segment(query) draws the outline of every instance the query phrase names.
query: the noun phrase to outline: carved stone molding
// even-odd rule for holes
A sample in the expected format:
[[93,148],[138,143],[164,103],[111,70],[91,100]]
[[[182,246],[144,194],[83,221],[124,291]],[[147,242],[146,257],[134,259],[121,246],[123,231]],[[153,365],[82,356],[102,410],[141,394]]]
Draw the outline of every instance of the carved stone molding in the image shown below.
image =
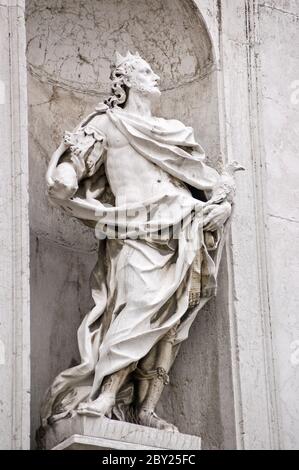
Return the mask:
[[[240,449],[274,449],[279,447],[279,432],[273,359],[271,322],[268,298],[268,285],[267,258],[263,194],[265,184],[263,154],[263,141],[261,137],[259,115],[261,110],[259,100],[259,71],[258,52],[259,2],[252,0],[245,0],[236,2],[223,1],[218,3],[219,32],[220,36],[219,53],[220,68],[219,83],[220,120],[223,137],[222,141],[223,151],[229,161],[240,155],[242,164],[246,167],[246,174],[238,193],[235,213],[231,228],[231,238],[228,250],[229,305],[232,373],[234,396],[236,447]],[[230,18],[234,18],[233,25]]]
[[55,450],[99,450],[107,449],[130,450],[201,450],[201,439],[196,436],[192,436],[175,432],[169,432],[119,421],[111,420],[104,417],[99,420],[95,420],[91,417],[87,417],[76,415],[69,418],[61,420],[41,430],[40,435],[40,445],[42,448]]
[[3,0],[0,7],[0,40],[1,44],[0,75],[1,97],[0,95],[1,124],[0,137],[2,154],[1,159],[1,183],[0,196],[1,206],[0,239],[1,248],[0,253],[0,310],[1,314],[0,329],[0,374],[1,392],[0,423],[1,449],[29,449],[30,422],[29,415],[30,396],[29,325],[29,248],[28,196],[27,139],[27,91],[25,46],[24,1]]

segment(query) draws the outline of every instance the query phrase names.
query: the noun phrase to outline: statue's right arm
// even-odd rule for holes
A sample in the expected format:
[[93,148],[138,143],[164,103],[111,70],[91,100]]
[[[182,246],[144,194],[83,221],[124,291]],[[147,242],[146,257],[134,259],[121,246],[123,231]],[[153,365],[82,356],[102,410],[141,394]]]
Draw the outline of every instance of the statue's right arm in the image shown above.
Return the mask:
[[63,140],[62,142],[55,152],[52,154],[48,167],[46,175],[46,181],[48,190],[50,190],[54,185],[54,172],[56,168],[61,157],[68,148],[69,147]]
[[89,178],[95,174],[103,162],[103,155],[106,148],[106,144],[107,140],[105,134],[104,127],[106,115],[96,116],[91,120],[82,126],[78,126],[73,132],[65,132],[63,141],[51,157],[46,175],[47,188],[48,194],[51,197],[64,200],[72,198],[76,193],[79,187],[80,182],[85,178]]

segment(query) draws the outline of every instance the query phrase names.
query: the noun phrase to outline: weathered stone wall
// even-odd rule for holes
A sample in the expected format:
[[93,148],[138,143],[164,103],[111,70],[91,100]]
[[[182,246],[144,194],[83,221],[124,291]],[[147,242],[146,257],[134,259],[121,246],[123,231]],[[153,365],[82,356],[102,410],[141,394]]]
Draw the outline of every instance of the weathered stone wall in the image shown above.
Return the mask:
[[1,217],[0,222],[0,390],[0,449],[9,449],[16,450],[30,447],[30,324],[29,288],[29,239],[28,194],[27,111],[27,86],[26,75],[24,4],[23,0],[3,0],[0,5],[0,42],[1,46],[0,65],[0,109],[1,115],[0,138],[1,153],[0,170],[1,179],[0,196]]
[[259,99],[261,142],[261,150],[263,161],[263,186],[260,190],[261,205],[264,204],[264,218],[266,241],[266,257],[269,288],[269,307],[271,319],[273,343],[272,348],[275,367],[275,385],[277,393],[281,446],[285,448],[299,449],[299,405],[298,401],[299,385],[299,293],[298,289],[299,269],[298,255],[299,251],[299,164],[298,159],[299,135],[299,3],[295,1],[272,0],[261,4],[259,12],[260,68],[260,90]]
[[[217,67],[210,38],[201,18],[191,2],[178,0],[127,1],[105,0],[80,2],[76,0],[58,1],[31,1],[27,1],[27,48],[29,105],[31,202],[30,207],[31,249],[31,280],[32,384],[32,439],[38,423],[38,413],[42,395],[56,374],[78,358],[76,331],[82,317],[90,307],[88,278],[96,258],[96,244],[92,231],[66,216],[60,210],[50,206],[45,195],[44,175],[51,154],[59,143],[64,129],[70,130],[103,99],[109,95],[110,62],[115,51],[137,50],[146,58],[161,77],[162,101],[157,113],[165,117],[175,117],[194,127],[196,135],[206,150],[210,161],[219,168],[221,164],[217,88]],[[184,345],[172,375],[173,385],[166,390],[160,405],[161,414],[178,425],[182,431],[202,436],[204,447],[225,447],[220,405],[220,393],[224,384],[229,388],[230,377],[228,328],[223,307],[219,316],[215,303],[211,303],[195,324],[190,341]],[[232,446],[233,435],[225,438]],[[222,354],[218,358],[220,342]]]
[[[27,5],[27,44],[29,105],[30,175],[31,200],[30,209],[32,276],[31,286],[32,358],[32,433],[38,424],[38,411],[41,395],[56,373],[77,358],[76,329],[90,302],[87,280],[95,259],[96,244],[92,232],[49,205],[45,197],[44,176],[51,152],[59,142],[63,129],[70,129],[109,93],[109,60],[115,48],[124,53],[128,48],[140,51],[161,76],[163,95],[160,112],[165,117],[176,117],[194,126],[197,136],[207,151],[213,164],[220,166],[220,152],[230,160],[237,159],[247,167],[246,174],[239,177],[235,212],[227,253],[228,260],[223,259],[218,298],[198,317],[191,332],[190,341],[183,345],[172,374],[172,383],[163,395],[160,411],[184,431],[202,435],[204,448],[298,448],[299,422],[298,399],[298,348],[299,340],[297,283],[298,275],[298,176],[297,149],[299,145],[298,118],[298,27],[299,9],[297,0],[188,0],[115,1],[29,1]],[[199,7],[204,23],[195,12],[193,3]]]

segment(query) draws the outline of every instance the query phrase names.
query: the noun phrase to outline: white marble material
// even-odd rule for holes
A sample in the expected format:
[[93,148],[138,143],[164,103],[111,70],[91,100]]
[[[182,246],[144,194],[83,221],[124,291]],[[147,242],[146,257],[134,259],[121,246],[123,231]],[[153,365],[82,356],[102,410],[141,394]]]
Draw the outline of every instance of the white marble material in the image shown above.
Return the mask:
[[[220,52],[223,66],[220,99],[223,106],[221,116],[228,158],[233,159],[242,154],[247,173],[238,189],[231,238],[232,245],[229,251],[229,281],[232,286],[229,301],[230,334],[232,347],[232,368],[236,440],[238,448],[253,449],[297,449],[299,445],[298,380],[298,365],[292,354],[297,348],[295,340],[299,337],[298,322],[298,270],[298,222],[297,218],[298,200],[298,134],[296,126],[298,113],[298,103],[292,100],[298,67],[298,2],[290,0],[256,1],[247,0],[238,2],[218,2],[218,18],[221,22],[222,46]],[[197,0],[198,7],[207,1]]]
[[[180,14],[172,14],[172,31],[176,31],[177,43],[176,51],[180,51],[180,37],[190,44],[179,24],[188,22],[188,30],[194,39],[195,56],[200,53],[199,37],[214,57],[215,71],[210,74],[205,67],[194,82],[188,82],[188,73],[183,73],[185,83],[174,89],[165,89],[165,98],[161,108],[165,116],[179,116],[182,121],[194,126],[214,160],[222,153],[232,160],[242,158],[247,170],[239,187],[227,264],[223,263],[218,301],[203,312],[194,325],[189,342],[184,345],[173,371],[173,386],[162,399],[162,411],[167,416],[174,416],[183,430],[201,434],[207,448],[271,448],[283,447],[298,448],[298,365],[295,352],[298,339],[297,318],[298,306],[296,276],[289,274],[298,272],[297,250],[296,160],[298,144],[296,126],[298,104],[290,101],[298,78],[292,72],[297,69],[296,42],[298,14],[298,0],[239,1],[195,0],[207,28],[199,26],[190,1],[179,1]],[[30,12],[27,34],[31,41],[29,47],[33,77],[29,75],[31,184],[32,192],[31,212],[33,284],[32,321],[33,344],[32,355],[33,400],[32,405],[32,436],[38,424],[38,410],[42,392],[57,373],[78,359],[75,341],[63,341],[66,332],[75,340],[75,330],[88,306],[89,298],[87,279],[95,254],[95,243],[88,229],[60,214],[59,210],[47,207],[43,183],[49,152],[53,150],[53,140],[58,143],[67,108],[69,129],[93,107],[95,95],[88,96],[84,83],[88,77],[88,65],[71,50],[72,61],[69,68],[63,68],[61,75],[53,60],[53,68],[49,67],[52,50],[47,53],[47,74],[44,78],[41,63],[34,63],[48,38],[44,33],[34,42],[36,27],[42,33],[48,30],[45,24],[66,24],[62,3],[57,1],[45,3],[27,1]],[[146,1],[137,17],[143,16],[141,36],[150,37],[153,22],[148,10],[154,2]],[[6,341],[13,326],[11,322],[13,317],[5,314],[1,343],[6,355],[0,362],[0,368],[9,356]],[[134,45],[133,50],[147,47],[139,34],[135,35],[136,44],[127,29],[117,45]],[[9,200],[11,175],[8,170],[9,157],[2,160],[1,169],[4,175],[3,198]],[[119,34],[119,26],[115,20],[111,20],[111,30],[105,32],[106,20],[99,25],[112,43]],[[7,267],[2,273],[5,304],[3,312],[7,312],[11,290],[6,288],[10,271]],[[7,233],[11,233],[10,223],[5,221],[3,260],[6,267],[9,254]],[[147,52],[148,60],[159,54],[160,30],[154,32],[157,40]],[[7,22],[6,5],[10,5],[13,12],[15,1],[2,1],[1,21]],[[10,418],[9,403],[4,400],[3,414],[5,431]],[[24,414],[28,413],[28,373],[25,378]],[[0,446],[10,446],[10,433],[1,433]],[[66,293],[68,306],[63,310],[54,307]],[[83,67],[84,82],[78,81],[78,63]],[[164,48],[169,60],[165,72],[171,77],[171,57]],[[26,321],[20,329],[24,338],[28,338]],[[6,383],[10,382],[12,368],[7,373],[3,368]],[[84,11],[76,20],[85,27]],[[3,143],[11,133],[3,126]],[[21,6],[17,19],[22,20],[23,2],[18,2]],[[1,30],[4,45],[7,31],[4,26]],[[67,75],[72,68],[77,74],[76,79]],[[2,389],[11,398],[10,385]],[[103,0],[96,5],[109,9]],[[59,87],[59,78],[64,79],[65,87]],[[1,87],[0,106],[5,104]],[[284,183],[287,178],[292,184],[291,190]],[[106,89],[100,89],[99,98],[106,94]],[[22,199],[26,205],[26,191],[22,191]],[[69,326],[67,319],[74,318],[74,325]],[[24,50],[17,55],[24,60]],[[227,299],[227,282],[231,293]],[[72,27],[70,19],[65,30]],[[196,353],[197,361],[190,366]],[[18,24],[13,18],[9,25]],[[184,109],[185,102],[193,104]],[[169,10],[175,2],[168,2]],[[113,39],[113,25],[117,33]],[[85,37],[93,37],[90,30]],[[27,172],[19,172],[23,179]],[[279,255],[285,251],[287,259]],[[65,13],[70,18],[69,7]],[[81,274],[73,275],[80,268]],[[27,361],[25,352],[22,363]],[[285,298],[291,299],[286,306]],[[168,31],[160,33],[167,37]],[[65,54],[60,60],[65,63]],[[197,63],[204,64],[200,57]]]
[[5,0],[0,3],[0,41],[1,45],[0,66],[0,107],[1,117],[0,136],[1,154],[0,173],[1,177],[0,194],[1,219],[0,224],[0,382],[0,449],[29,449],[30,427],[30,335],[29,286],[29,232],[28,209],[28,183],[27,82],[26,78],[24,1]]
[[[46,0],[30,0],[27,5],[28,25],[28,63],[31,73],[40,78],[70,89],[97,95],[105,93],[109,87],[110,61],[115,51],[138,50],[142,43],[142,55],[149,60],[159,73],[163,72],[163,90],[185,85],[199,78],[207,66],[213,65],[210,43],[205,33],[205,26],[198,17],[192,18],[193,10],[189,2],[183,2],[179,0],[151,0],[151,2],[126,0],[121,2],[117,0],[101,1],[96,6],[93,0],[85,0],[84,4],[73,0],[65,0],[62,4],[55,1],[51,4]],[[196,23],[197,35],[193,34]]]
[[60,421],[44,429],[40,444],[43,448],[56,450],[77,449],[75,450],[94,449],[146,450],[150,449],[155,450],[201,450],[201,440],[198,436],[193,436],[177,433],[167,432],[150,428],[103,418],[99,420],[95,420],[91,417],[85,417],[77,415]]
[[[32,194],[30,208],[32,247],[32,379],[34,383],[32,406],[32,440],[34,446],[34,431],[39,424],[39,407],[43,392],[56,374],[78,360],[76,340],[76,330],[84,314],[91,308],[88,278],[96,259],[96,246],[92,231],[75,220],[67,217],[62,211],[49,205],[46,199],[44,186],[40,184],[44,176],[49,156],[59,142],[62,128],[72,129],[80,119],[92,111],[96,102],[106,97],[109,91],[109,82],[106,68],[98,65],[107,53],[98,45],[99,54],[96,60],[99,73],[96,94],[89,94],[86,88],[81,92],[87,75],[75,76],[67,88],[54,81],[54,76],[43,75],[43,66],[39,66],[38,75],[29,67],[30,173]],[[124,24],[125,44],[118,32],[117,15],[113,13],[110,0],[102,0],[96,4],[96,15],[100,16],[102,11],[109,11],[113,18],[99,24],[100,33],[107,41],[105,50],[114,51],[116,47],[122,52],[126,51],[129,45],[150,60],[154,68],[161,76],[162,97],[160,114],[165,117],[176,117],[194,128],[196,136],[200,138],[207,152],[209,161],[219,169],[222,159],[219,146],[217,91],[217,75],[210,38],[201,17],[194,9],[191,2],[168,2],[167,7],[172,23],[171,31],[164,23],[155,33],[155,40],[150,39],[156,22],[155,7],[165,11],[166,4],[163,0],[152,2],[145,0],[138,2],[139,8],[134,21],[143,25],[140,33],[128,23]],[[203,310],[194,327],[192,338],[178,362],[172,375],[173,384],[162,400],[160,414],[165,418],[172,419],[184,432],[203,433],[207,447],[221,445],[231,435],[223,432],[218,404],[223,402],[226,410],[230,409],[227,403],[231,398],[229,364],[229,349],[228,332],[223,304],[219,296],[219,307],[217,316],[214,304]],[[30,64],[34,65],[34,57],[40,57],[39,43],[43,49],[48,37],[41,33],[58,21],[64,24],[70,33],[69,40],[76,51],[76,35],[72,33],[72,17],[69,9],[60,8],[57,2],[42,4],[28,0],[27,8],[27,32],[29,41]],[[190,44],[189,54],[194,58],[199,67],[194,76],[186,70],[180,78],[172,62],[179,64],[185,53],[184,44]],[[84,28],[93,22],[86,14],[85,5],[81,4],[78,22]],[[76,69],[78,57],[72,50],[71,55],[62,58],[72,72]],[[164,40],[176,30],[177,46],[173,48],[167,40],[163,49]],[[53,67],[57,70],[55,52],[49,50],[55,45],[51,41],[47,44]],[[64,54],[70,53],[63,39],[60,44],[57,60]],[[92,48],[90,33],[86,33],[85,50]],[[191,369],[187,366],[195,355],[202,357]],[[193,394],[206,397],[195,404],[190,398]],[[222,352],[218,354],[218,331],[221,332]],[[62,310],[59,306],[64,291],[67,297]],[[170,85],[172,67],[177,79]],[[43,325],[47,325],[42,336],[39,333]],[[175,417],[173,411],[177,406],[179,411]],[[84,59],[80,58],[80,64],[84,69]],[[228,420],[232,420],[232,414],[228,411]],[[221,362],[227,363],[229,367],[222,367]],[[211,392],[209,383],[215,383]],[[193,417],[186,426],[188,416]],[[129,6],[128,11],[133,11],[135,7]],[[220,376],[222,383],[216,385]],[[71,316],[73,324],[68,323]]]
[[[297,46],[299,39],[299,2],[280,0],[275,2],[271,1],[260,7],[260,18],[259,35],[262,46],[259,53],[261,71],[259,95],[263,112],[260,119],[260,126],[264,143],[263,164],[263,190],[260,197],[264,201],[265,233],[266,242],[265,253],[268,281],[269,309],[273,342],[271,351],[275,367],[275,379],[273,385],[277,393],[276,404],[279,414],[280,440],[282,448],[291,449],[299,449],[299,365],[293,355],[298,348],[299,332],[299,292],[298,288],[299,270],[299,189],[298,185],[299,177],[298,151],[299,141],[299,102],[298,98],[299,82],[299,51]],[[271,46],[274,40],[279,46],[279,53]]]
[[73,435],[66,439],[56,446],[51,449],[56,451],[59,450],[126,450],[163,450],[160,448],[154,447],[150,447],[146,445],[137,444],[133,444],[130,442],[113,440],[104,438],[99,438],[87,436],[77,435]]
[[[85,317],[78,331],[78,341],[81,358],[80,364],[59,374],[47,391],[41,410],[43,427],[54,420],[63,419],[72,410],[99,419],[102,415],[159,429],[177,431],[176,427],[156,415],[155,410],[165,384],[169,383],[168,375],[181,343],[187,339],[191,325],[202,308],[216,294],[218,270],[236,188],[234,176],[236,171],[243,169],[237,162],[231,163],[221,175],[206,163],[204,151],[194,138],[193,129],[174,119],[168,120],[152,115],[153,104],[160,99],[159,77],[138,53],[122,55],[117,52],[112,67],[110,96],[88,116],[71,132],[65,132],[61,144],[51,157],[46,176],[47,190],[52,203],[60,206],[71,216],[94,225],[96,236],[101,240],[98,261],[92,276],[91,288],[95,306]],[[192,197],[191,188],[205,193],[206,197]]]

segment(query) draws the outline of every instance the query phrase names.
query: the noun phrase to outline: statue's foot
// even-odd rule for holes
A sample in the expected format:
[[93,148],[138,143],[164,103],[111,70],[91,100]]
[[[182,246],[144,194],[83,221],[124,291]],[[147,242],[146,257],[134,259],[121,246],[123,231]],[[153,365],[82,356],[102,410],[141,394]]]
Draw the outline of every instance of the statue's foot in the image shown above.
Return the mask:
[[151,427],[162,430],[166,431],[175,432],[179,432],[178,428],[172,424],[166,421],[159,417],[151,410],[142,409],[139,413],[138,416],[138,424],[142,425],[143,426]]
[[96,400],[89,402],[84,402],[79,405],[77,411],[78,414],[89,416],[94,416],[98,417],[101,416],[109,416],[113,407],[115,404],[115,395],[110,393],[101,393]]

